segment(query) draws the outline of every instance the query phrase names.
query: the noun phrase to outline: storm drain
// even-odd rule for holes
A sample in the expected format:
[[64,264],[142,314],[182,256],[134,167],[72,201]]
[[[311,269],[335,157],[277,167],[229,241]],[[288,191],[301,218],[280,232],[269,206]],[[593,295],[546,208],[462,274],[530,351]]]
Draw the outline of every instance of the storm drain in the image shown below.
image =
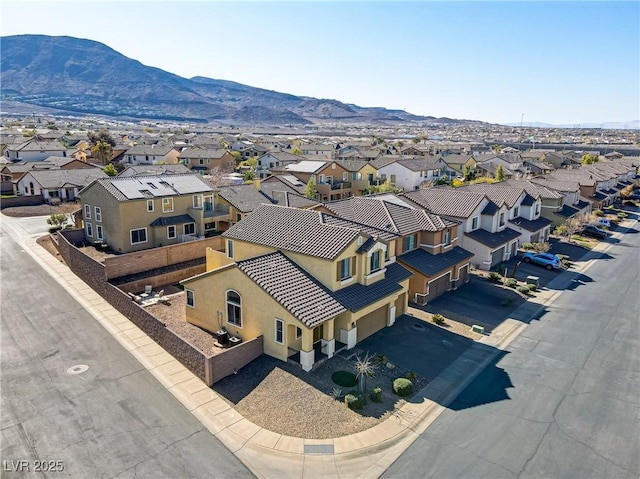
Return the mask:
[[71,367],[66,370],[67,374],[74,375],[81,374],[85,372],[90,368],[88,367],[90,366],[81,364],[82,365],[76,365]]
[[334,454],[334,446],[331,444],[322,445],[318,445],[304,444],[304,454]]

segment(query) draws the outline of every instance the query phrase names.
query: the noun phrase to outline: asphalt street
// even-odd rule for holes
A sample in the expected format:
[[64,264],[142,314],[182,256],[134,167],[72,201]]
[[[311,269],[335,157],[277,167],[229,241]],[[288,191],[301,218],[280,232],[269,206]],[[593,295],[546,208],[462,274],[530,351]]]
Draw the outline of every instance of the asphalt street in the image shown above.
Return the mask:
[[[79,478],[120,477],[174,478],[183,477],[253,477],[246,467],[231,453],[82,307],[56,282],[48,276],[8,233],[15,237],[33,234],[41,225],[24,221],[21,226],[3,216],[0,229],[1,363],[1,444],[0,449],[2,477],[70,477]],[[49,472],[35,472],[37,466]]]
[[506,353],[480,374],[447,409],[384,474],[384,478],[577,478],[638,478],[640,470],[640,325],[638,312],[640,308],[640,236],[637,226],[626,234],[584,272],[573,276],[570,284],[545,312],[511,343]]

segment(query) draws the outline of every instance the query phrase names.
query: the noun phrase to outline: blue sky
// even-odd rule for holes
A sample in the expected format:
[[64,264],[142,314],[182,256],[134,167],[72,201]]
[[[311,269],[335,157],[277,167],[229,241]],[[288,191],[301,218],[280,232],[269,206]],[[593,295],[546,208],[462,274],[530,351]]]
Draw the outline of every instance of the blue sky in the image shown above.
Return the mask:
[[292,94],[334,99],[363,106],[398,108],[418,114],[506,123],[533,122],[576,125],[588,123],[625,122],[640,119],[640,3],[635,1],[547,2],[363,2],[289,2],[137,1],[47,2],[3,0],[0,7],[2,35],[31,33],[74,36],[100,41],[129,57],[185,77],[200,76],[229,80]]

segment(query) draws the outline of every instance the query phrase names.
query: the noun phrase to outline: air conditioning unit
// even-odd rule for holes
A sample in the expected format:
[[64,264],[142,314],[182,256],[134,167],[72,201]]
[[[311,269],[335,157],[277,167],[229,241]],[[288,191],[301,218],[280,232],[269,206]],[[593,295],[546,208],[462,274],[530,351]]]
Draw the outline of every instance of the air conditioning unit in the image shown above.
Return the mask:
[[471,330],[473,332],[481,334],[484,334],[484,327],[479,325],[472,325]]

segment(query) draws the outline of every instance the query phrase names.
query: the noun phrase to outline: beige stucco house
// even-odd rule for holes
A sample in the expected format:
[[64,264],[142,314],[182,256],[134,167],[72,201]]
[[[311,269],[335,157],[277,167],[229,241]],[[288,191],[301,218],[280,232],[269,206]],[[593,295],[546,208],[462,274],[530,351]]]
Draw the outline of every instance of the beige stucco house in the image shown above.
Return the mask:
[[408,284],[411,273],[395,261],[393,234],[316,211],[271,205],[261,205],[248,216],[225,232],[225,251],[207,250],[207,272],[183,281],[187,297],[186,316],[188,321],[211,332],[225,329],[232,338],[247,340],[263,335],[264,353],[279,359],[298,363],[308,372],[321,358],[333,356],[338,349],[354,347],[359,342],[381,329],[393,325],[397,317],[406,313]]

